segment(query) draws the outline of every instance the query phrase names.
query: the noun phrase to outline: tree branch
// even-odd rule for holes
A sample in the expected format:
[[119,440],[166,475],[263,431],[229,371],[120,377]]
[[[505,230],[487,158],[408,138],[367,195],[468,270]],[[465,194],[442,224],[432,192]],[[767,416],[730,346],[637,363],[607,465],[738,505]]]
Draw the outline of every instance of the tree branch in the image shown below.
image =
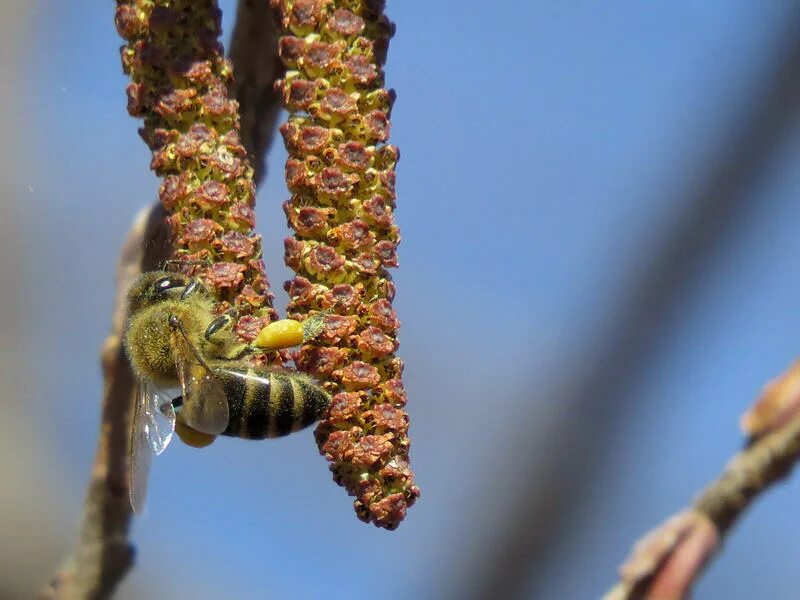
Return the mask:
[[128,492],[128,449],[134,378],[122,346],[122,341],[126,308],[125,293],[140,272],[154,269],[169,256],[170,247],[164,211],[159,204],[143,211],[137,216],[122,250],[117,273],[117,290],[111,331],[102,346],[101,359],[105,383],[102,404],[102,418],[100,437],[88,490],[78,549],[40,594],[41,599],[108,598],[131,567],[134,551],[128,537],[131,515]]
[[[128,451],[132,401],[136,381],[122,347],[126,309],[125,293],[140,272],[156,269],[172,252],[171,231],[163,205],[159,204],[138,214],[122,251],[117,276],[117,291],[111,332],[103,345],[101,356],[105,383],[102,406],[102,422],[99,442],[87,495],[79,544],[75,552],[40,594],[42,599],[109,598],[133,564],[134,551],[128,536],[131,517],[128,490]],[[279,97],[273,90],[273,82],[284,73],[277,55],[277,30],[266,1],[242,0],[239,5],[230,58],[235,61],[237,80],[233,89],[240,104],[243,145],[254,158],[257,182],[263,177],[263,157],[271,142],[280,105]],[[141,15],[125,2],[118,3],[117,26],[126,37],[135,38],[142,33]],[[135,85],[128,90],[134,107],[142,112],[151,99],[145,87]],[[169,22],[170,10],[162,10],[157,16]],[[162,53],[162,57],[169,63],[176,56]],[[125,63],[128,69],[138,66],[134,58],[131,64]],[[236,151],[235,140],[228,140],[228,145]],[[204,7],[213,13],[217,6]],[[192,30],[193,35],[201,35],[202,31]],[[264,289],[267,304],[270,297]],[[147,20],[145,29],[153,23]]]
[[[800,362],[767,387],[761,398],[742,420],[747,432],[759,434],[744,450],[735,455],[721,475],[704,489],[690,508],[671,518],[636,544],[631,556],[620,568],[621,581],[606,595],[606,600],[630,600],[647,597],[662,600],[677,600],[685,597],[722,540],[745,510],[761,493],[788,475],[800,457],[800,389],[797,384],[800,377]],[[756,414],[770,417],[766,420],[753,418]],[[752,431],[754,423],[758,423],[758,432]]]
[[281,107],[281,99],[274,87],[275,81],[284,75],[285,70],[277,54],[278,31],[267,0],[239,0],[229,53],[234,69],[235,79],[233,92],[239,103],[242,142],[250,157],[256,184],[260,184],[265,174],[265,156],[271,145],[274,137],[276,121]]
[[[499,523],[473,544],[493,550],[462,568],[468,576],[455,579],[453,596],[464,598],[502,597],[515,598],[525,594],[542,595],[541,583],[570,520],[586,499],[585,491],[595,479],[610,439],[619,436],[625,413],[631,409],[624,389],[675,315],[714,252],[759,198],[747,192],[782,146],[797,115],[800,86],[797,65],[800,58],[800,38],[787,28],[791,35],[776,39],[774,53],[762,74],[754,78],[753,88],[760,92],[742,110],[734,133],[711,150],[701,163],[710,165],[707,177],[700,186],[690,189],[688,197],[664,200],[687,208],[659,236],[640,275],[621,297],[618,321],[609,320],[609,327],[589,355],[573,362],[589,365],[583,373],[570,371],[562,386],[551,395],[550,404],[560,407],[546,440],[528,438],[513,448],[514,457],[544,457],[533,466],[538,478],[519,482],[515,495],[502,511]],[[581,446],[592,439],[593,452],[566,452],[556,458],[540,450],[549,447],[576,448]],[[525,514],[527,527],[519,527],[520,514]],[[519,417],[522,423],[537,417],[532,415]],[[800,21],[800,13],[795,13],[793,23]]]

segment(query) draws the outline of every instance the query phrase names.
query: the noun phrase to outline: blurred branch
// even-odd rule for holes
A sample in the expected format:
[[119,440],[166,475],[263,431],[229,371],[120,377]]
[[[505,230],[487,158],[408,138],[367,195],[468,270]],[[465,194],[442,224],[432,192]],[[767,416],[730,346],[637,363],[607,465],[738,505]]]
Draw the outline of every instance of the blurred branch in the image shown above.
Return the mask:
[[41,599],[109,598],[133,563],[133,548],[128,538],[131,515],[128,491],[128,450],[134,378],[122,346],[122,340],[126,308],[125,292],[140,272],[156,268],[168,255],[170,248],[164,210],[158,205],[142,211],[137,217],[122,249],[117,274],[117,289],[111,333],[106,339],[101,352],[104,381],[100,437],[88,490],[78,549],[40,594]]
[[[678,600],[686,597],[707,562],[719,546],[721,540],[753,500],[772,485],[786,477],[800,458],[800,394],[800,361],[778,380],[770,385],[754,408],[742,420],[747,430],[757,421],[759,437],[730,461],[722,475],[706,487],[690,508],[669,520],[637,543],[631,556],[620,569],[621,581],[606,595],[606,600],[631,600],[648,597],[663,600]],[[755,413],[768,419],[752,419]]]
[[[75,553],[41,593],[39,597],[48,599],[109,598],[133,564],[133,548],[128,537],[131,516],[128,492],[128,450],[134,377],[122,346],[126,308],[125,293],[139,273],[157,268],[171,253],[170,229],[166,222],[167,214],[160,203],[138,216],[123,247],[117,277],[117,294],[111,333],[105,341],[101,355],[105,381],[100,438],[88,491],[79,545]],[[234,89],[241,108],[242,142],[254,159],[257,182],[263,175],[263,157],[271,142],[280,105],[279,98],[273,89],[273,82],[284,73],[277,57],[277,31],[266,1],[242,0],[239,4],[230,57],[235,62],[236,82]],[[127,39],[141,33],[140,14],[124,3],[118,3],[117,24]],[[136,100],[144,101],[135,94],[138,88],[128,88]],[[159,17],[166,18],[167,12],[162,11]]]
[[281,99],[274,87],[274,82],[284,74],[284,68],[277,54],[278,31],[267,0],[239,0],[229,55],[234,67],[234,94],[239,103],[242,142],[250,157],[255,173],[254,178],[257,185],[261,182],[265,174],[265,156],[274,138],[275,126],[281,107]]
[[[800,41],[795,26],[786,28],[791,38],[779,40],[764,77],[752,86],[759,93],[743,110],[732,135],[711,151],[703,162],[710,166],[707,178],[685,198],[666,201],[687,208],[659,238],[647,264],[620,303],[619,319],[610,319],[607,331],[588,359],[589,367],[581,374],[572,370],[550,402],[559,409],[546,440],[526,438],[512,450],[516,461],[529,456],[538,477],[521,480],[507,506],[502,510],[499,523],[476,546],[488,549],[478,562],[464,568],[473,576],[455,580],[464,587],[451,593],[456,598],[515,598],[528,594],[543,595],[538,585],[567,527],[586,498],[584,491],[595,479],[609,444],[627,423],[623,415],[632,408],[623,390],[640,368],[656,341],[668,328],[670,320],[717,248],[757,198],[747,191],[779,149],[800,106]],[[558,453],[540,451],[544,448],[562,448]],[[520,526],[520,516],[525,514],[525,527]],[[593,451],[580,451],[589,443]]]

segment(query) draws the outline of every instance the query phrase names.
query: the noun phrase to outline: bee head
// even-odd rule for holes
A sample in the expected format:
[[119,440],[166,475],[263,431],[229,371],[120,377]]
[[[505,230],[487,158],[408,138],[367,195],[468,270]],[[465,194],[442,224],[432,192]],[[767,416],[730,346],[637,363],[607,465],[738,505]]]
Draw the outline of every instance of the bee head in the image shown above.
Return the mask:
[[127,295],[128,299],[129,311],[133,311],[165,300],[178,298],[190,281],[187,277],[178,273],[163,271],[150,271],[140,275],[129,290]]

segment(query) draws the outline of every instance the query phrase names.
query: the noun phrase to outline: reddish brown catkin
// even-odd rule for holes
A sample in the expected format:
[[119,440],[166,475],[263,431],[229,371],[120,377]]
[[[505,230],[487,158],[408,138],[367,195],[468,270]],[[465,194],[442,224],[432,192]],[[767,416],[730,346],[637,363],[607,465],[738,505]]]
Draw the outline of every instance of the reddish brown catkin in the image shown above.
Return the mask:
[[394,25],[383,16],[383,2],[354,0],[271,0],[284,35],[279,42],[279,53],[287,68],[286,77],[277,84],[291,116],[281,129],[289,155],[285,170],[291,198],[283,205],[294,236],[286,240],[286,262],[298,275],[285,285],[290,297],[289,317],[303,319],[313,311],[333,308],[322,334],[295,354],[298,367],[326,381],[334,395],[329,416],[319,424],[316,434],[320,450],[330,462],[335,481],[355,497],[355,510],[360,519],[388,529],[396,528],[420,493],[409,465],[408,417],[405,411],[406,396],[401,379],[404,364],[395,355],[399,322],[391,303],[396,291],[387,269],[397,266],[396,247],[401,237],[394,219],[396,147],[385,143],[389,136],[389,115],[395,94],[383,88],[382,68]]
[[119,33],[128,42],[121,50],[123,69],[133,80],[127,89],[129,114],[145,119],[140,134],[152,151],[151,168],[163,179],[159,196],[170,217],[176,259],[186,263],[181,265],[184,272],[198,275],[219,300],[218,311],[235,306],[241,315],[236,326],[237,333],[245,341],[251,341],[265,324],[276,318],[261,255],[261,237],[253,234],[255,191],[253,172],[240,139],[238,105],[230,96],[232,69],[218,40],[221,30],[221,15],[215,0],[118,0],[115,21]]

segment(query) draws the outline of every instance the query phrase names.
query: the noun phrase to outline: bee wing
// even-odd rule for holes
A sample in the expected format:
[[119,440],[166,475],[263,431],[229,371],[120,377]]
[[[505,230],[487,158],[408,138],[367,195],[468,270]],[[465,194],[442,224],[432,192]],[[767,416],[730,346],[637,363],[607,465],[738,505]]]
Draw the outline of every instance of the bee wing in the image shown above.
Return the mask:
[[173,436],[175,425],[175,412],[171,401],[147,381],[140,381],[135,399],[134,416],[131,434],[129,470],[129,495],[132,509],[135,514],[141,514],[144,505],[149,474],[153,455],[158,455],[167,447]]
[[181,418],[186,425],[200,432],[215,435],[221,434],[227,428],[229,420],[229,409],[223,386],[207,365],[200,360],[195,350],[189,346],[189,341],[178,332],[175,336],[175,342],[180,349],[176,365],[182,391],[183,403],[181,410]]

